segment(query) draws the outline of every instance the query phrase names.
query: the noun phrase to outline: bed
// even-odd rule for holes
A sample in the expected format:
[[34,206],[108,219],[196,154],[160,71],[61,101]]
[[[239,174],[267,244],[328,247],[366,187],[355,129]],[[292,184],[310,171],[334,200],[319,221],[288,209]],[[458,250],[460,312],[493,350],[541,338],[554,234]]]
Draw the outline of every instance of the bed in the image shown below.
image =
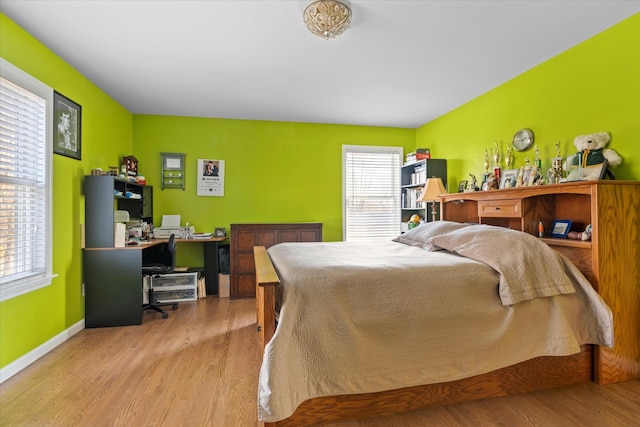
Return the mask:
[[440,221],[423,225],[391,241],[368,243],[331,242],[278,244],[266,250],[262,247],[255,247],[259,328],[263,355],[258,391],[258,416],[267,426],[308,425],[413,410],[426,407],[592,381],[593,345],[613,346],[612,313],[577,268],[565,258],[531,235],[500,227]]

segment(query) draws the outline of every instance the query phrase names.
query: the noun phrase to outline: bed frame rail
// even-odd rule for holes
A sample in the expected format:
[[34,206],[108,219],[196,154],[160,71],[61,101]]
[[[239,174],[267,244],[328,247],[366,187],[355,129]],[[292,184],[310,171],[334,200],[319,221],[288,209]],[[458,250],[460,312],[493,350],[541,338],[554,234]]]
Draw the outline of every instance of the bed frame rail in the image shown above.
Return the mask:
[[275,286],[280,284],[280,280],[264,246],[256,246],[253,248],[256,271],[256,293],[257,315],[257,329],[260,333],[260,344],[261,354],[264,355],[264,348],[275,332],[275,321],[276,317],[275,310]]

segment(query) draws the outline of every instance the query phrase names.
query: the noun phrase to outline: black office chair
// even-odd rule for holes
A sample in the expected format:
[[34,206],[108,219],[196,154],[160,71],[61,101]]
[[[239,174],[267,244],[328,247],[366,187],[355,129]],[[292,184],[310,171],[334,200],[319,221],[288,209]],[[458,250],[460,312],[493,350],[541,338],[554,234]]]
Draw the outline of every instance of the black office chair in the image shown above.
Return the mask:
[[[166,245],[161,245],[147,249],[143,251],[143,258],[142,269],[143,275],[156,276],[173,272],[176,265],[176,248],[175,235],[172,233]],[[153,288],[150,286],[148,296],[149,300],[147,304],[143,304],[142,311],[149,309],[162,313],[162,318],[165,319],[168,317],[168,313],[161,309],[160,306],[165,304],[158,304],[154,297]],[[173,302],[172,307],[174,310],[178,308],[178,304]]]

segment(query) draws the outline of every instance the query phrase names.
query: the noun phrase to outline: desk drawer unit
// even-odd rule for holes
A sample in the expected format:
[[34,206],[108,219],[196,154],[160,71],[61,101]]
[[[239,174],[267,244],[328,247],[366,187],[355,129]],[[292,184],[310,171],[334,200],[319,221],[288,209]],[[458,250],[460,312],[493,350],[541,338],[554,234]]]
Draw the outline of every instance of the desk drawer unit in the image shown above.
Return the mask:
[[159,303],[168,303],[188,301],[193,301],[197,300],[197,279],[198,273],[173,273],[164,275],[152,276],[151,281],[151,285],[153,289],[154,297]]

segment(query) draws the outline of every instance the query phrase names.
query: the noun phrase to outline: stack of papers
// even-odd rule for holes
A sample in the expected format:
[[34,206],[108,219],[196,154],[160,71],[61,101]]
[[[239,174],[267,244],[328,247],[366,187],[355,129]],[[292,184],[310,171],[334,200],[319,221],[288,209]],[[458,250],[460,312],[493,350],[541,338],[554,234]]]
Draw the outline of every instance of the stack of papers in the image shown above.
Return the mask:
[[192,234],[192,236],[193,239],[208,239],[212,237],[213,235],[213,233],[196,233]]

